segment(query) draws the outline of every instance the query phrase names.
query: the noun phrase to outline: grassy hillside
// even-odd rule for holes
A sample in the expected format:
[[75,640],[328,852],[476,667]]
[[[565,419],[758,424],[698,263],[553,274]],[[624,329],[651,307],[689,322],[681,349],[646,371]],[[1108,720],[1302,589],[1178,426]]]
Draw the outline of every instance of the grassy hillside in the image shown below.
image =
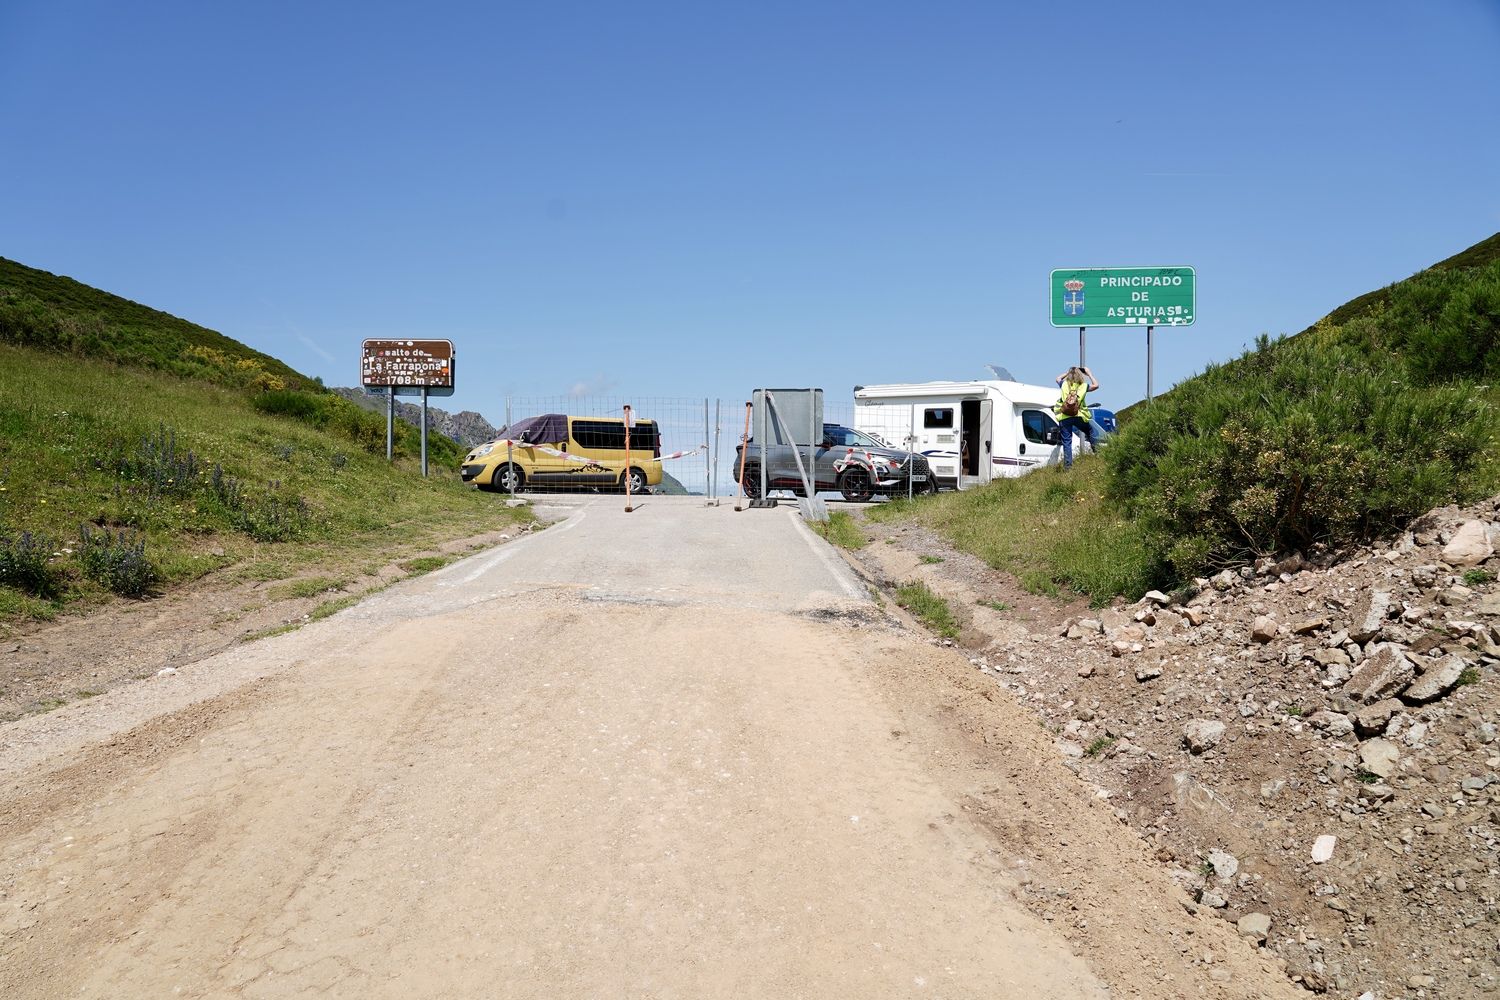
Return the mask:
[[223,384],[271,388],[311,388],[316,383],[279,361],[207,328],[66,278],[0,257],[0,342],[161,370],[179,376]]
[[151,596],[225,566],[270,580],[331,559],[380,559],[396,545],[407,551],[529,518],[463,486],[455,477],[460,448],[446,436],[429,435],[430,479],[417,474],[417,430],[398,422],[395,466],[386,463],[384,419],[346,402],[281,362],[206,328],[67,279],[0,259],[0,621],[49,617],[70,606],[85,606],[114,596]]
[[375,560],[399,541],[432,542],[482,532],[528,517],[462,485],[452,468],[439,466],[424,481],[410,456],[392,466],[334,433],[256,409],[241,391],[83,358],[62,366],[49,354],[0,344],[0,618],[48,617],[70,605],[91,603],[114,594],[155,594],[224,566],[276,564],[269,578],[326,560],[331,553],[367,552]]
[[[0,258],[0,343],[47,352],[57,358],[89,358],[131,368],[154,370],[180,378],[236,389],[251,397],[263,412],[278,413],[336,433],[366,451],[384,453],[384,419],[350,403],[280,361],[214,331],[76,281]],[[462,447],[445,436],[429,434],[429,456],[434,463],[451,466],[461,458]],[[397,449],[404,452],[419,449],[419,437],[406,425],[398,427]]]
[[1493,430],[1500,399],[1500,241],[1499,234],[1417,275],[1346,304],[1297,337],[1260,340],[1252,351],[1180,384],[1151,404],[1139,406],[1102,456],[1080,463],[1070,475],[1056,469],[964,494],[942,496],[907,509],[899,504],[874,516],[918,516],[997,567],[1013,572],[1035,590],[1068,587],[1103,601],[1117,593],[1132,595],[1260,555],[1361,541],[1387,533],[1434,506],[1473,499],[1500,491],[1500,437]]

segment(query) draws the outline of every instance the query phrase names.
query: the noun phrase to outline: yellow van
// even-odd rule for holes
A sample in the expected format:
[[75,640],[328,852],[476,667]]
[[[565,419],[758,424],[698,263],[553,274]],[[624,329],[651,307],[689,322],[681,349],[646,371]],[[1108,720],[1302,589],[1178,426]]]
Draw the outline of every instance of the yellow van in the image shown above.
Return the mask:
[[569,416],[561,414],[546,414],[521,420],[502,430],[499,439],[473,448],[466,456],[461,467],[462,480],[489,491],[513,493],[525,488],[564,490],[611,488],[625,489],[627,474],[633,493],[643,493],[662,482],[660,431],[653,420],[634,420],[630,432],[630,463],[627,471],[623,418]]

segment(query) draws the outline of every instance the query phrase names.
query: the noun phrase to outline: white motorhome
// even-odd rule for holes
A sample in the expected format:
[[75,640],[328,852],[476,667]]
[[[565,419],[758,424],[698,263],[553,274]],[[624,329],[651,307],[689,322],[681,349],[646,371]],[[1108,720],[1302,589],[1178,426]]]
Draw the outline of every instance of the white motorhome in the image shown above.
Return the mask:
[[873,434],[897,448],[911,449],[927,457],[939,487],[964,489],[986,483],[997,477],[1016,477],[1034,468],[1061,462],[1061,433],[1051,408],[1059,396],[1055,386],[1030,385],[1014,381],[955,381],[863,386],[855,387],[855,430]]

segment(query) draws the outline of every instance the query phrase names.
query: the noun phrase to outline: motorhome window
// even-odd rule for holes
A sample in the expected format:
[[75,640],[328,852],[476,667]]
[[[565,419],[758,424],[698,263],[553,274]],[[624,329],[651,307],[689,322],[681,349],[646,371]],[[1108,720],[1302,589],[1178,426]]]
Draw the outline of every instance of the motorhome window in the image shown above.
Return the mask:
[[[625,429],[622,421],[587,420],[574,420],[572,424],[572,435],[575,442],[582,448],[624,451],[625,446]],[[657,444],[657,429],[655,423],[639,422],[631,430],[631,448],[644,451],[653,450]]]
[[1047,443],[1048,431],[1057,428],[1058,424],[1051,415],[1042,410],[1023,410],[1022,419],[1024,436],[1028,442],[1039,444]]
[[924,410],[924,429],[952,429],[954,425],[955,412],[954,408],[934,408]]

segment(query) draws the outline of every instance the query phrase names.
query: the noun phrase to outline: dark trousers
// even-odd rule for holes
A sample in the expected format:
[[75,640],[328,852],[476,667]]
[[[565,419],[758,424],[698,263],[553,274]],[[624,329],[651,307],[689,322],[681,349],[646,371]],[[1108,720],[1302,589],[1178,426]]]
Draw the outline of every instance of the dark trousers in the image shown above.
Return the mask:
[[1091,421],[1081,416],[1063,417],[1059,424],[1062,434],[1062,443],[1065,467],[1070,468],[1072,463],[1073,437],[1075,429],[1082,434],[1087,442],[1090,450],[1094,449],[1095,440],[1093,426]]

